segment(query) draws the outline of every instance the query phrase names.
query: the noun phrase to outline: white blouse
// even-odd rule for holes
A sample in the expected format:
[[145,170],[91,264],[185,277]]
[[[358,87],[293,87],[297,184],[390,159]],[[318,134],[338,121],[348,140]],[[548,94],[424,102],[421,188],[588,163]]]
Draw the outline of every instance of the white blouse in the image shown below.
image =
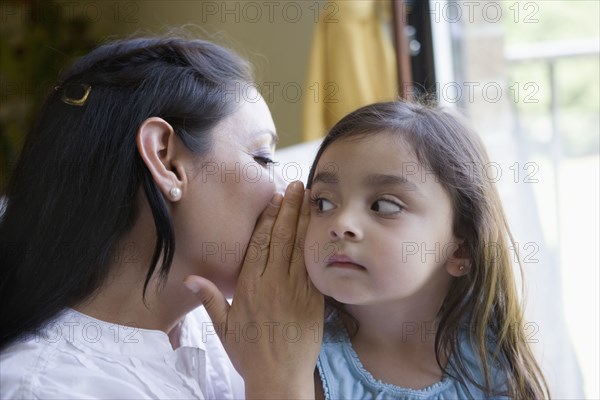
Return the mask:
[[203,307],[199,307],[187,315],[181,327],[180,346],[174,351],[167,335],[161,331],[148,330],[113,324],[95,319],[68,308],[37,333],[17,341],[0,353],[0,399],[63,399],[67,398],[88,399],[93,398],[146,399],[150,398],[171,399],[206,398],[231,399],[244,398],[243,381],[230,362]]

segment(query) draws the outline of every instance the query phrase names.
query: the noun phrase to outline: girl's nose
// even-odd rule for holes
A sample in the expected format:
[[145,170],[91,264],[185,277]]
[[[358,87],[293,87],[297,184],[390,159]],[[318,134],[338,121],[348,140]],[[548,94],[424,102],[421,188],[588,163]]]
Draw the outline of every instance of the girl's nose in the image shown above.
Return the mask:
[[330,229],[329,234],[331,239],[335,241],[342,240],[355,241],[359,241],[363,239],[363,233],[357,224],[356,217],[353,217],[347,213],[342,213],[335,218]]

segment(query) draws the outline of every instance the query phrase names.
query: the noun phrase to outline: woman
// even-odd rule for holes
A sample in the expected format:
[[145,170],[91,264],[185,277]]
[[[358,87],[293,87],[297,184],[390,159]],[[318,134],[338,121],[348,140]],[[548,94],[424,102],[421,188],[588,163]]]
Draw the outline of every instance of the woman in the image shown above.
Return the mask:
[[[313,373],[322,332],[318,329],[323,317],[323,300],[307,278],[300,248],[309,213],[301,183],[291,184],[282,198],[269,171],[276,138],[274,124],[264,100],[252,88],[248,65],[231,52],[206,41],[177,38],[153,38],[121,41],[103,45],[77,61],[60,79],[27,139],[7,190],[7,207],[0,223],[1,287],[1,397],[83,397],[158,398],[229,397],[236,393],[226,371],[212,359],[211,334],[216,332],[245,382],[247,397],[312,397]],[[215,324],[207,327],[192,311],[203,303]],[[301,333],[290,338],[289,323]],[[236,294],[231,309],[224,297]]]

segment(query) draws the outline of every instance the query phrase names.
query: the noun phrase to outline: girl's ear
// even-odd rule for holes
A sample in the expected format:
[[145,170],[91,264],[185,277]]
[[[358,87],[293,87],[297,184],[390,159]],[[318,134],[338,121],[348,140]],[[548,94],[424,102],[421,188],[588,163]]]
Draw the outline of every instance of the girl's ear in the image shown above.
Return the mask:
[[170,124],[161,118],[156,117],[152,117],[145,120],[140,126],[137,136],[137,145],[139,153],[151,174],[158,187],[166,198],[172,202],[176,202],[180,200],[185,189],[187,179],[180,152],[180,146],[177,146],[177,136]]
[[471,268],[471,261],[469,257],[468,252],[466,248],[464,240],[461,239],[456,242],[458,246],[450,256],[446,263],[446,269],[449,274],[455,277],[460,277],[465,275],[469,273]]

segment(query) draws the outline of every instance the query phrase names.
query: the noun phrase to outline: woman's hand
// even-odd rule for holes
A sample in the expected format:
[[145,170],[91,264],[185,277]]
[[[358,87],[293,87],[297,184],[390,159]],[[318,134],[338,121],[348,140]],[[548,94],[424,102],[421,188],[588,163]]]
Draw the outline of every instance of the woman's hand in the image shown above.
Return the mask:
[[247,398],[314,398],[314,371],[323,333],[324,299],[311,282],[307,274],[304,261],[304,238],[310,214],[308,192],[303,190],[302,182],[294,182],[288,187],[284,198],[277,194],[260,217],[254,230],[238,280],[234,300],[230,306],[223,295],[212,282],[197,276],[191,276],[185,279],[186,285],[197,294],[210,315],[219,336],[236,369],[244,377]]

